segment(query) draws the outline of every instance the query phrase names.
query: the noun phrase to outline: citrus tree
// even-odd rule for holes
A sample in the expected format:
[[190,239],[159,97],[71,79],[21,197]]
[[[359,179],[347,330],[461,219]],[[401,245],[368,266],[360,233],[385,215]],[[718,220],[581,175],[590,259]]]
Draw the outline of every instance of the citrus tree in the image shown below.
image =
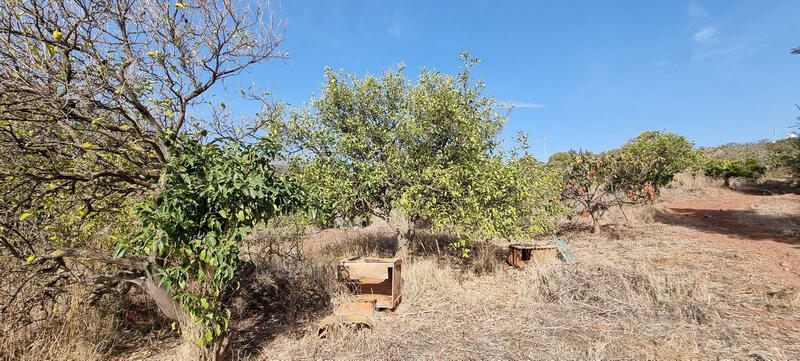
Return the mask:
[[551,184],[552,176],[534,166],[530,159],[518,159],[502,150],[498,136],[505,123],[505,110],[492,98],[483,94],[484,84],[471,78],[471,71],[478,61],[465,52],[461,57],[463,65],[457,76],[423,68],[415,84],[405,77],[403,67],[385,71],[381,76],[368,75],[362,78],[329,69],[325,71],[325,85],[306,107],[296,111],[282,124],[285,146],[294,152],[290,166],[311,194],[315,195],[329,226],[338,223],[369,223],[373,217],[386,220],[398,234],[400,255],[406,255],[408,243],[413,236],[415,221],[428,219],[437,229],[455,232],[462,240],[455,245],[464,251],[471,241],[499,236],[511,238],[544,233],[550,229],[551,203],[558,195],[558,187]]
[[217,84],[257,63],[287,56],[277,50],[283,37],[269,9],[238,1],[151,1],[27,0],[0,2],[0,174],[0,250],[36,275],[10,287],[10,300],[2,307],[11,307],[22,286],[41,289],[37,302],[18,301],[23,307],[40,307],[44,313],[68,282],[80,282],[97,286],[94,295],[124,292],[134,283],[154,299],[160,310],[212,356],[224,338],[226,297],[232,292],[239,269],[235,245],[253,224],[301,204],[298,191],[289,181],[274,175],[268,165],[277,150],[259,135],[281,111],[280,105],[266,101],[265,95],[247,91],[242,95],[265,105],[256,117],[237,118],[221,101],[211,102]]
[[607,210],[614,206],[651,201],[657,197],[660,189],[670,183],[676,174],[695,165],[699,156],[698,152],[693,149],[694,144],[682,136],[662,131],[646,131],[625,143],[621,148],[596,155],[578,153],[568,162],[563,175],[564,188],[561,197],[582,217],[591,217],[594,232],[599,231],[599,221]]

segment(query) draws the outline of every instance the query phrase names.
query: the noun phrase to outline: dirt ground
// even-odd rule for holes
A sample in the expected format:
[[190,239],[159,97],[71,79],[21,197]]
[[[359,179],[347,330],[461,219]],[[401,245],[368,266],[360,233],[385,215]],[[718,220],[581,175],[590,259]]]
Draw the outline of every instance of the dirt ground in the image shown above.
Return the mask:
[[[791,194],[783,195],[758,195],[733,193],[727,196],[707,198],[661,204],[662,208],[676,215],[688,217],[687,228],[680,236],[704,242],[709,242],[715,246],[736,251],[744,258],[758,261],[769,268],[775,276],[795,285],[800,285],[800,241],[797,230],[800,226],[800,195]],[[773,212],[765,214],[762,209]]]

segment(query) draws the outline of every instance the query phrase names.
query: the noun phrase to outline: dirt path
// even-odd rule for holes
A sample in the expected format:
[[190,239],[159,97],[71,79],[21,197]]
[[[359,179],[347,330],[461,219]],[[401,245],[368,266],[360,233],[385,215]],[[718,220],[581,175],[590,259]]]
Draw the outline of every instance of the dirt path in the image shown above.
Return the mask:
[[[775,273],[775,276],[800,286],[800,240],[795,236],[783,234],[781,229],[766,227],[767,222],[778,224],[779,219],[761,214],[753,210],[750,206],[776,200],[800,200],[799,195],[782,195],[778,196],[738,194],[727,196],[666,203],[660,206],[674,216],[672,220],[681,220],[686,226],[687,236],[693,239],[711,242],[722,247],[739,251],[742,258],[757,260]],[[787,217],[800,217],[800,213],[796,213]]]

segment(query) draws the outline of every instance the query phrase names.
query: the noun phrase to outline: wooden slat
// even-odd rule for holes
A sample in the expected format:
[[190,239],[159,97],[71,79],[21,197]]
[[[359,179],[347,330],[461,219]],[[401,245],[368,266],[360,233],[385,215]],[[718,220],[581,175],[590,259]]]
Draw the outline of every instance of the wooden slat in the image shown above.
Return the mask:
[[375,308],[394,308],[395,306],[392,299],[392,295],[374,294],[366,294],[357,296],[357,299],[370,301],[375,300]]
[[339,270],[340,278],[353,280],[360,279],[378,279],[382,280],[390,278],[388,271],[392,264],[380,263],[344,263],[339,266]]
[[401,273],[402,267],[399,263],[393,268],[392,287],[392,303],[396,306],[401,296],[401,282],[402,278]]

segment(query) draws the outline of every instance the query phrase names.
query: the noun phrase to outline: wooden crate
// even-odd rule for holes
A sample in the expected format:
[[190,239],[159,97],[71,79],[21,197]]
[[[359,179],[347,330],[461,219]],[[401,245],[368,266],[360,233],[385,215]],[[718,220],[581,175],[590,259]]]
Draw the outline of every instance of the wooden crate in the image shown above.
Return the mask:
[[336,315],[360,314],[367,316],[372,316],[374,312],[376,302],[377,301],[373,300],[356,299],[351,302],[347,302],[339,305],[334,313]]
[[556,246],[550,245],[518,244],[509,245],[507,260],[509,264],[515,267],[520,268],[525,265],[544,260],[551,261],[557,259],[557,255],[558,251]]
[[374,258],[358,259],[352,258],[338,262],[338,277],[339,281],[346,283],[348,287],[359,299],[367,301],[374,301],[376,308],[394,309],[399,303],[401,299],[401,268],[402,260],[398,258],[380,259]]

